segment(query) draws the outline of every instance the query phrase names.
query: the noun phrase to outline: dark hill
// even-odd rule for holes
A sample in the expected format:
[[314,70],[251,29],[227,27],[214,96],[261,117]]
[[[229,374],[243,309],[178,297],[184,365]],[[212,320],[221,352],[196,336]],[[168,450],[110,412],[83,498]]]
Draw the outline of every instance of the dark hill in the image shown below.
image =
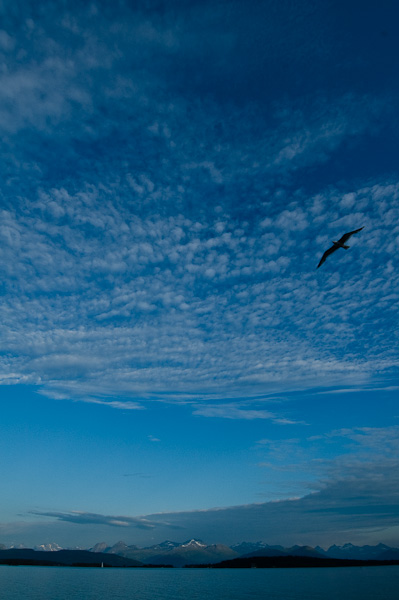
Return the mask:
[[56,566],[101,566],[102,563],[106,567],[138,567],[143,565],[138,561],[112,554],[98,553],[94,553],[83,550],[37,551],[30,549],[8,549],[6,550],[0,550],[0,564],[12,564],[16,565],[21,564]]
[[257,556],[248,558],[239,558],[220,562],[216,564],[196,565],[188,565],[189,567],[204,568],[304,568],[327,567],[385,566],[390,565],[399,565],[399,560],[386,561],[370,560],[334,559],[326,558],[319,558],[307,556],[284,556],[264,557]]

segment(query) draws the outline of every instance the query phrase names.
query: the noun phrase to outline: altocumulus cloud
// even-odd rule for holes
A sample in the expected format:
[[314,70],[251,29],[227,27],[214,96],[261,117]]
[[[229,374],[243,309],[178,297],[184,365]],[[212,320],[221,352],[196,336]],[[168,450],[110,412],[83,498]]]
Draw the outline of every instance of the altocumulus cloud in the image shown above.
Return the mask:
[[[211,402],[205,413],[232,418],[269,418],[267,411],[216,409],[212,403],[237,397],[251,399],[265,390],[304,389],[320,384],[368,385],[380,375],[390,378],[399,365],[394,352],[398,277],[391,258],[398,252],[399,181],[376,172],[365,184],[347,181],[310,190],[300,183],[304,172],[332,162],[346,144],[361,144],[367,136],[380,134],[392,96],[367,92],[306,95],[295,103],[270,101],[265,109],[263,87],[257,102],[248,102],[237,89],[235,101],[227,103],[221,82],[229,79],[230,64],[242,64],[235,77],[252,90],[245,66],[253,55],[253,46],[235,27],[233,16],[245,18],[242,4],[234,2],[227,22],[222,7],[216,7],[205,50],[219,57],[220,86],[210,60],[206,69],[194,42],[199,36],[198,20],[206,24],[212,7],[186,9],[173,19],[167,10],[155,17],[144,3],[134,9],[122,3],[115,13],[102,2],[60,12],[46,2],[35,12],[27,2],[24,20],[6,11],[5,29],[0,38],[2,55],[8,66],[1,75],[0,120],[6,134],[0,157],[9,168],[2,184],[0,245],[3,298],[0,308],[3,353],[0,359],[0,379],[3,384],[34,383],[46,396],[75,398],[121,407],[111,396],[125,397],[128,409],[149,401],[195,402],[197,414],[205,414],[198,402]],[[315,264],[331,238],[359,225],[366,227],[349,253],[336,258],[341,269],[327,268],[316,275]],[[325,31],[323,56],[304,48],[294,57],[302,63],[317,55],[315,67],[322,74],[324,61],[333,57],[333,40]],[[324,27],[319,10],[310,15],[305,7],[290,12],[289,26],[307,23],[315,32]],[[282,60],[290,50],[274,36],[285,24],[278,22],[265,39]],[[185,86],[180,85],[196,68],[199,77]],[[214,81],[213,95],[206,88],[206,81]],[[218,26],[222,21],[227,29],[220,37]],[[232,60],[241,47],[241,62]],[[256,63],[258,74],[266,67]]]
[[[340,378],[352,384],[365,383],[374,372],[388,371],[397,366],[391,343],[396,334],[388,327],[397,293],[397,277],[391,267],[391,256],[398,244],[391,225],[393,216],[398,214],[398,184],[357,190],[355,195],[368,212],[343,214],[341,197],[331,194],[310,199],[306,218],[303,207],[280,210],[269,223],[238,226],[229,215],[215,221],[209,215],[200,223],[179,215],[165,219],[139,218],[109,199],[103,204],[95,193],[80,193],[72,197],[50,191],[47,200],[21,201],[19,208],[5,209],[0,230],[6,291],[1,309],[6,355],[2,357],[2,382],[39,382],[47,395],[61,393],[84,396],[113,392],[143,398],[162,399],[165,382],[179,397],[200,392],[209,397],[239,394],[244,387],[249,396],[265,389],[312,386],[322,377],[327,385]],[[337,271],[322,275],[322,282],[313,273],[317,247],[320,253],[336,231],[343,231],[360,222],[367,226],[355,267],[346,256],[342,259],[352,276],[345,282]],[[297,253],[298,235],[288,223],[309,222]],[[46,211],[48,203],[55,204],[63,214],[61,219]],[[371,201],[376,194],[385,199],[385,211]],[[268,260],[272,248],[279,248],[280,257]],[[319,211],[320,224],[313,224],[312,210]],[[318,209],[323,201],[335,211]],[[65,197],[71,214],[66,214]],[[316,327],[324,336],[314,335]],[[370,325],[377,320],[380,327]]]

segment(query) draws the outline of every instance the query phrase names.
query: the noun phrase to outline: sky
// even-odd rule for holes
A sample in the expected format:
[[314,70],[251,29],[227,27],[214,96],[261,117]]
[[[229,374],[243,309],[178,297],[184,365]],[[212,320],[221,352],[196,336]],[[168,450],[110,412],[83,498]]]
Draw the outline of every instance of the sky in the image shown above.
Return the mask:
[[[399,389],[398,330],[399,174],[397,152],[399,138],[398,5],[394,0],[256,1],[232,0],[50,1],[0,1],[0,291],[0,544],[56,544],[89,547],[102,540],[147,546],[168,539],[182,541],[195,537],[211,544],[261,540],[271,544],[399,544]],[[363,227],[359,232],[317,269],[322,254],[345,233]]]

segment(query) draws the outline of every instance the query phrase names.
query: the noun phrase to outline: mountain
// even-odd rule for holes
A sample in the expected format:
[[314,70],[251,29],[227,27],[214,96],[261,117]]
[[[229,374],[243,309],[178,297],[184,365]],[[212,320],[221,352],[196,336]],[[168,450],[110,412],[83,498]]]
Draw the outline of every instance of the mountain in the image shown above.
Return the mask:
[[399,549],[391,548],[392,549],[387,550],[380,555],[379,556],[379,560],[399,560]]
[[[113,545],[102,542],[96,544],[87,553],[106,556],[109,562],[111,556],[120,557],[135,564],[152,565],[169,565],[180,567],[190,564],[213,564],[237,558],[285,557],[289,556],[309,558],[359,560],[399,560],[399,549],[390,547],[384,544],[359,546],[348,543],[341,546],[334,545],[325,550],[319,546],[313,547],[296,545],[288,548],[280,545],[269,545],[263,541],[253,542],[243,542],[235,544],[230,547],[222,544],[214,544],[210,545],[198,539],[191,539],[184,542],[178,542],[166,540],[158,544],[143,548],[120,541]],[[54,565],[54,560],[45,555],[51,554],[59,560],[63,557],[59,552],[66,552],[56,543],[48,543],[35,546],[34,550],[28,549],[21,544],[10,546],[7,550],[26,550],[40,553],[40,557],[33,555],[35,559],[43,561],[48,560]],[[0,552],[4,552],[7,547],[0,543]],[[83,550],[77,548],[68,550],[68,552],[78,552]],[[94,561],[106,562],[97,555]]]
[[[248,568],[252,567],[265,568],[322,567],[381,565],[381,561],[374,559],[367,560],[351,559],[324,558],[307,555],[291,555],[242,557],[219,561],[220,557],[228,550],[236,556],[236,552],[226,546],[217,544],[209,546],[192,539],[186,543],[164,551],[161,562],[156,562],[152,556],[152,566],[165,565],[165,556],[168,563],[179,567],[183,566],[225,568]],[[143,563],[110,552],[106,553],[93,552],[85,550],[38,551],[26,548],[20,549],[13,548],[9,549],[0,549],[0,564],[13,565],[96,567],[145,567]],[[399,564],[399,558],[387,560],[385,564]],[[307,547],[297,547],[299,552]]]
[[177,567],[181,567],[187,564],[198,564],[206,562],[211,564],[234,558],[238,556],[237,552],[227,546],[220,544],[208,545],[200,540],[192,539],[181,543],[173,542],[168,540],[159,544],[145,548],[139,548],[135,546],[128,546],[124,542],[120,542],[109,548],[99,544],[95,545],[93,550],[98,547],[107,553],[111,553],[131,559],[139,561],[147,565],[151,564],[156,565],[167,564]]
[[290,556],[298,557],[319,558],[325,558],[325,555],[317,551],[313,548],[308,546],[297,546],[297,545],[290,548],[277,549],[276,547],[265,547],[240,556],[243,558],[260,557],[267,557]]
[[367,545],[359,547],[349,543],[347,543],[342,546],[333,545],[325,552],[325,556],[332,558],[354,559],[363,560],[388,560],[391,558],[385,558],[386,553],[399,553],[399,549],[390,547],[384,544],[380,544],[373,546]]
[[281,546],[269,546],[260,542],[254,544],[243,542],[232,547],[242,557],[258,557],[287,556],[319,558],[344,559],[349,560],[397,560],[399,557],[399,549],[380,544],[373,546],[367,545],[359,547],[349,543],[340,546],[334,545],[325,550],[319,546],[314,547],[296,545],[289,548],[285,548]]
[[104,542],[100,542],[100,543],[95,544],[95,546],[89,549],[89,551],[97,553],[102,552],[106,553],[107,552],[110,550],[110,546]]
[[240,558],[261,557],[269,557],[286,556],[288,555],[284,552],[280,550],[269,548],[265,548],[257,550],[241,555],[240,554]]
[[161,550],[159,551],[171,550],[180,546],[181,544],[177,542],[169,541],[171,540],[167,540],[157,545],[152,546],[151,549],[154,550]]
[[34,550],[39,551],[53,551],[51,552],[62,550],[63,548],[56,543],[47,543],[49,544],[45,544],[34,546]]
[[113,554],[121,556],[142,562],[150,555],[155,554],[151,549],[143,548],[139,548],[134,545],[127,545],[124,541],[120,541],[112,546],[108,545],[104,542],[96,544],[90,551],[95,553],[99,552],[103,552],[109,554]]
[[323,558],[325,553],[321,553],[314,548],[309,546],[300,546],[296,545],[292,547],[285,549],[285,553],[292,556],[302,556],[306,557]]
[[111,554],[121,555],[122,556],[126,556],[126,552],[137,549],[137,547],[135,546],[129,546],[125,543],[122,541],[120,541],[115,544],[107,551]]
[[229,547],[221,544],[207,545],[197,540],[189,540],[183,544],[154,556],[149,557],[144,563],[157,564],[165,562],[176,567],[181,567],[190,564],[198,564],[205,563],[212,564],[237,557],[237,553]]
[[258,541],[254,543],[252,542],[242,542],[238,544],[232,545],[231,548],[241,556],[250,554],[254,552],[265,550],[266,551],[284,551],[283,547],[279,545],[275,545],[271,546],[263,542]]

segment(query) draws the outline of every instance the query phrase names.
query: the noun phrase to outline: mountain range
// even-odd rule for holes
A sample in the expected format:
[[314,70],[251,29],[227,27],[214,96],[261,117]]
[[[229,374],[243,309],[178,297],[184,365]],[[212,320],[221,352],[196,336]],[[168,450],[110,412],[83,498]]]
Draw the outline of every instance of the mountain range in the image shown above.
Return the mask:
[[124,557],[142,562],[144,564],[150,564],[154,565],[167,564],[176,567],[181,567],[187,564],[216,563],[225,560],[236,558],[240,555],[236,551],[222,544],[207,545],[200,540],[192,539],[182,543],[174,542],[167,540],[160,544],[155,545],[148,548],[140,548],[132,545],[128,546],[123,542],[119,542],[112,547],[108,547],[103,543],[95,545],[91,550],[94,552],[100,551],[104,553],[117,554]]
[[[359,546],[348,543],[341,546],[334,545],[325,550],[319,546],[314,547],[297,545],[290,547],[284,547],[280,545],[269,545],[263,542],[243,542],[229,547],[222,544],[215,544],[209,545],[198,539],[192,539],[181,543],[168,540],[152,546],[143,548],[120,541],[111,546],[103,542],[95,544],[91,549],[69,549],[68,552],[85,552],[86,559],[89,554],[96,554],[96,561],[103,562],[124,559],[128,565],[170,565],[176,567],[182,567],[186,565],[213,564],[238,558],[265,557],[286,557],[290,556],[323,559],[374,560],[399,560],[399,549],[390,547],[384,544]],[[67,552],[57,544],[52,543],[36,546],[30,551],[50,561],[52,553],[56,553],[60,560],[62,552]],[[7,549],[22,552],[23,546],[19,545]],[[5,551],[6,547],[0,543],[0,553]]]
[[176,567],[180,567],[186,564],[214,564],[219,562],[236,558],[241,558],[265,556],[294,556],[318,558],[330,558],[364,560],[394,560],[399,559],[399,549],[380,544],[373,546],[356,546],[350,543],[340,546],[334,545],[326,550],[320,547],[301,546],[297,545],[288,548],[280,545],[269,545],[263,542],[243,542],[229,547],[222,544],[215,544],[209,545],[198,539],[193,539],[180,543],[167,540],[159,544],[144,548],[140,548],[134,545],[128,545],[121,541],[109,547],[103,542],[89,549],[93,552],[102,552],[106,554],[115,554],[147,564],[169,564]]

